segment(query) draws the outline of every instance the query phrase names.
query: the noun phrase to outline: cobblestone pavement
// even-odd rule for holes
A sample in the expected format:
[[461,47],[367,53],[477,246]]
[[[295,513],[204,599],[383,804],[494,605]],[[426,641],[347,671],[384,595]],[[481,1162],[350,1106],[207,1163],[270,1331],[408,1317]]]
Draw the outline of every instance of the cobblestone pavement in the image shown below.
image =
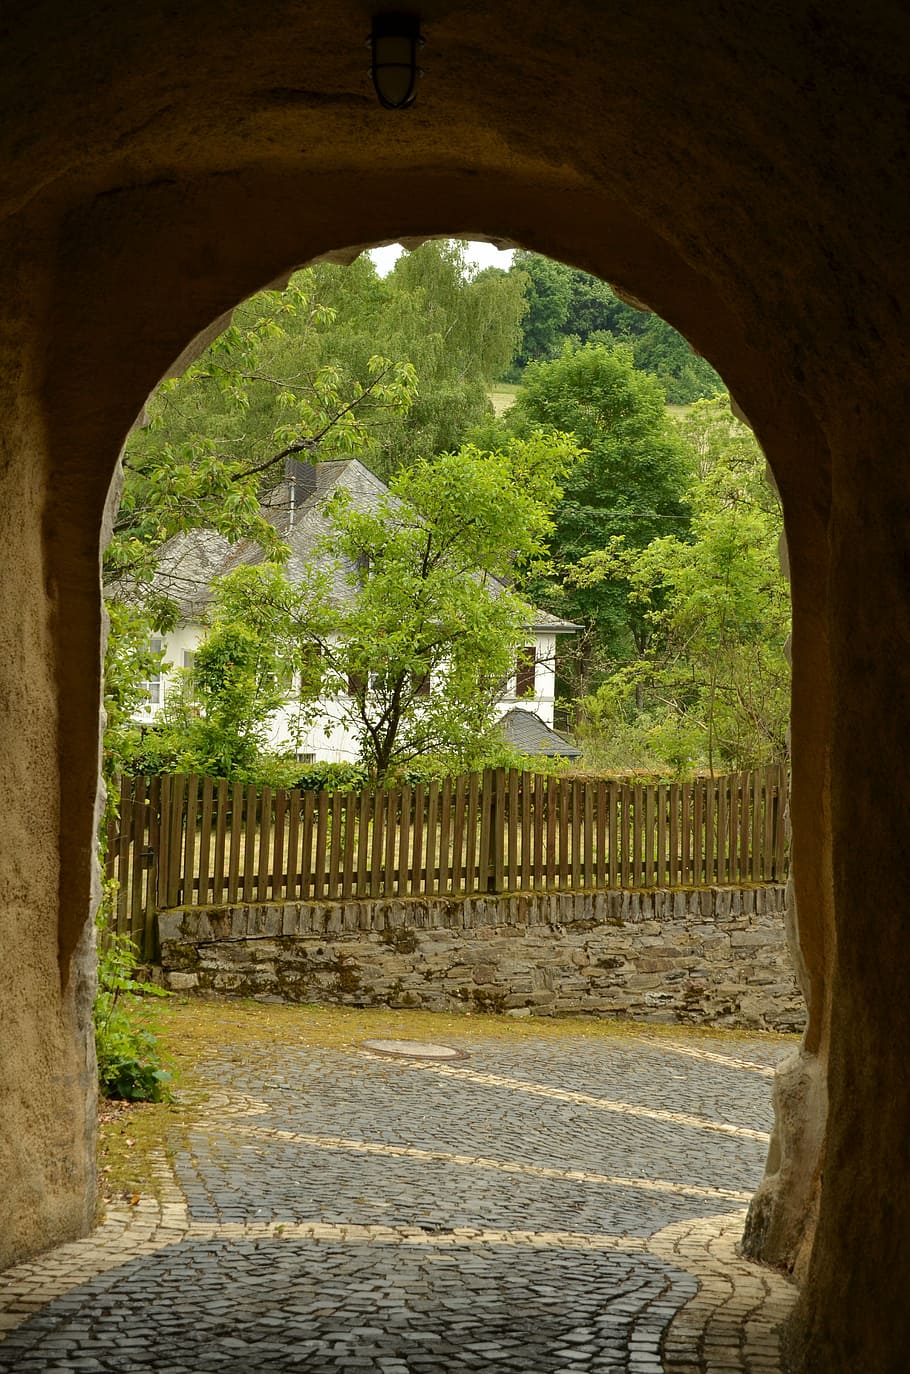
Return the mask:
[[361,1049],[331,1050],[300,1045],[225,1051],[206,1066],[210,1094],[202,1117],[160,1162],[162,1198],[111,1215],[93,1236],[0,1275],[0,1371],[169,1371],[375,1371],[379,1374],[483,1370],[588,1374],[767,1374],[780,1369],[776,1329],[789,1311],[795,1290],[782,1278],[736,1257],[748,1194],[761,1177],[770,1126],[770,1067],[788,1048],[780,1043],[680,1038],[466,1041],[467,1056],[454,1062],[379,1057]]

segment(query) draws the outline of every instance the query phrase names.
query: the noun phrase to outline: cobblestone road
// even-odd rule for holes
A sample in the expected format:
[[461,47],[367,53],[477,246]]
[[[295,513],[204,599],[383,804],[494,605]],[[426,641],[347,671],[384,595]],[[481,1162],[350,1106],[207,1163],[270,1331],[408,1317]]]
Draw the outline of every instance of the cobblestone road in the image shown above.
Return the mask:
[[210,1095],[202,1120],[161,1159],[162,1198],[111,1216],[95,1235],[0,1277],[0,1370],[125,1372],[359,1370],[388,1374],[473,1370],[646,1374],[768,1374],[781,1368],[775,1331],[795,1296],[786,1280],[736,1258],[735,1250],[749,1193],[761,1176],[770,1124],[770,1066],[788,1050],[782,1043],[690,1039],[470,1040],[465,1058],[441,1062],[295,1045],[225,1052],[208,1065]]

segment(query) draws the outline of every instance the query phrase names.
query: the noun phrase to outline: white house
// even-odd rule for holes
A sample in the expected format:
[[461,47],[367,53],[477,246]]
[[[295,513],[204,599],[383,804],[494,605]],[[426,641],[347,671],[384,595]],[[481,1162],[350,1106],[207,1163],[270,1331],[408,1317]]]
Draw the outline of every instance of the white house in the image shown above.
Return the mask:
[[[341,487],[358,510],[375,510],[390,493],[384,483],[354,458],[316,464],[294,463],[294,471],[268,497],[265,510],[291,551],[286,573],[298,582],[316,564],[332,571],[332,595],[344,600],[354,594],[343,567],[326,559],[323,544],[331,529],[323,510],[326,500]],[[192,666],[194,651],[205,634],[205,616],[212,579],[243,563],[260,561],[263,553],[250,541],[232,545],[212,530],[200,530],[176,537],[163,549],[155,589],[171,598],[179,608],[179,624],[174,631],[153,642],[153,648],[165,650],[163,673],[149,684],[149,702],[137,718],[142,723],[152,723],[162,709],[173,686],[172,671]],[[554,713],[556,648],[558,636],[573,633],[580,627],[529,606],[526,645],[518,652],[515,670],[497,707],[500,716],[510,715],[510,727],[516,707],[536,717],[552,732]],[[296,752],[302,761],[355,761],[359,755],[359,739],[345,720],[344,702],[327,698],[318,703],[317,722],[299,733],[294,717],[294,692],[289,692],[288,705],[273,716],[270,745],[280,752]]]

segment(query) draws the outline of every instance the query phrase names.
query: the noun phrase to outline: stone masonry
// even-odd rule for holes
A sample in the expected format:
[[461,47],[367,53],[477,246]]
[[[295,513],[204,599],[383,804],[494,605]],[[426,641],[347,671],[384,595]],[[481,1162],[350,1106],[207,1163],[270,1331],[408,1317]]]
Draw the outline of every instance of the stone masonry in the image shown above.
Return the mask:
[[653,1021],[793,1031],[802,1030],[806,1011],[790,963],[784,932],[784,887],[757,887],[488,896],[465,899],[391,899],[344,903],[293,903],[181,909],[159,913],[158,927],[165,984],[174,990],[345,1005],[407,1007],[438,1011],[503,1011],[518,1015],[595,1014]]

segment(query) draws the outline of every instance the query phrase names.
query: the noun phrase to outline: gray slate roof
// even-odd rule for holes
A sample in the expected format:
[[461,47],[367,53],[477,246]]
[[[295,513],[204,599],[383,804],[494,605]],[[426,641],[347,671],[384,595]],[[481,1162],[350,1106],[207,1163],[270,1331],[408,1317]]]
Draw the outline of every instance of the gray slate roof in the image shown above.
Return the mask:
[[[295,464],[295,475],[284,479],[263,500],[263,510],[292,551],[286,569],[291,581],[302,581],[307,573],[319,568],[332,574],[331,593],[338,604],[350,600],[356,593],[343,567],[320,547],[330,529],[323,513],[324,502],[338,487],[346,489],[356,510],[372,511],[390,494],[386,485],[358,460],[353,458],[312,464]],[[162,547],[154,589],[175,601],[185,622],[199,621],[211,597],[210,586],[212,579],[242,564],[255,564],[263,561],[263,550],[250,539],[232,545],[212,530],[197,530],[177,536]],[[581,627],[536,608],[530,608],[530,629],[559,634],[574,632]]]
[[515,707],[506,712],[499,722],[498,727],[507,744],[522,754],[572,758],[581,757],[582,751],[549,727],[537,714],[522,708]]

